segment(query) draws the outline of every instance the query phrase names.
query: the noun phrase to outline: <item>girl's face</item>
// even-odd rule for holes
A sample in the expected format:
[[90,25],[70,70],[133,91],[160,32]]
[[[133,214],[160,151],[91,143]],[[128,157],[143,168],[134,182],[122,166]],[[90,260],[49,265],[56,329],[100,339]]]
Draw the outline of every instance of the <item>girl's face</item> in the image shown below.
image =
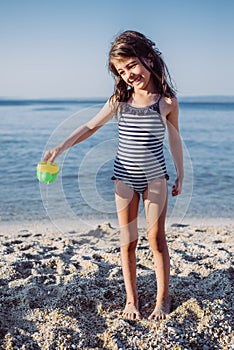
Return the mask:
[[[121,77],[128,85],[133,87],[135,91],[136,90],[152,90],[154,86],[153,81],[151,74],[151,72],[147,69],[145,67],[137,57],[131,57],[129,58],[123,58],[114,62],[114,67],[115,65],[116,70]],[[151,60],[146,60],[146,62],[149,66],[151,64]]]

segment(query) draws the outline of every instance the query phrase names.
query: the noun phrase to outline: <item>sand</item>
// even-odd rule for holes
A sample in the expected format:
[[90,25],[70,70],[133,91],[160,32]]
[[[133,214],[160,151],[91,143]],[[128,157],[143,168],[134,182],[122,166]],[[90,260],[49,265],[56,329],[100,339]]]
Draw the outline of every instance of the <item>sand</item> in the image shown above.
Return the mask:
[[165,321],[147,321],[148,316],[153,309],[156,292],[156,283],[153,268],[153,257],[148,245],[145,229],[141,228],[137,254],[138,290],[140,298],[140,309],[143,319],[139,321],[129,321],[121,318],[121,311],[125,302],[124,286],[120,263],[120,252],[118,244],[118,228],[112,227],[110,223],[103,223],[85,232],[77,228],[60,231],[53,225],[33,224],[6,225],[1,227],[0,240],[0,349],[141,349],[204,349],[232,349],[234,345],[231,340],[233,335],[233,275],[232,260],[234,249],[234,225],[211,226],[185,225],[167,227],[168,242],[171,259],[171,273],[170,288],[172,299],[172,311]]

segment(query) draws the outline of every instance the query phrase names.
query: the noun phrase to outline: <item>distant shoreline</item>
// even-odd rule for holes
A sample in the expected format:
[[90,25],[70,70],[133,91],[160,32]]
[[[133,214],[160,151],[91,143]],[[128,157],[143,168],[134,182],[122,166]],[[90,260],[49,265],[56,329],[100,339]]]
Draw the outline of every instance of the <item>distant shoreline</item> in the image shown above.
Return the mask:
[[[99,104],[105,103],[108,97],[101,97],[81,98],[77,98],[73,97],[69,98],[58,97],[44,98],[31,98],[9,97],[0,97],[0,107],[5,106],[15,106],[38,105],[42,105],[47,104],[51,105],[56,104],[88,104],[86,103],[95,104]],[[234,104],[234,95],[224,95],[222,96],[218,95],[205,96],[178,96],[179,102],[183,104],[197,103],[202,104],[206,103],[211,104],[215,103],[218,104]]]

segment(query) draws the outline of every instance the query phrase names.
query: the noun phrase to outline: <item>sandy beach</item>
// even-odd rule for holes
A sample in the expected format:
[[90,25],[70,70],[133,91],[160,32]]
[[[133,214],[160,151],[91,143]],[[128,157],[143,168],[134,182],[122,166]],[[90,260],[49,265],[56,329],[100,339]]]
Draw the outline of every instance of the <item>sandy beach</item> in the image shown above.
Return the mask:
[[171,259],[171,271],[170,288],[172,300],[172,311],[166,320],[160,322],[148,321],[147,317],[153,309],[156,292],[156,282],[153,267],[153,256],[149,249],[145,228],[141,228],[137,254],[138,288],[140,299],[140,310],[143,317],[141,321],[129,321],[120,317],[125,300],[123,279],[121,271],[118,229],[107,222],[83,232],[78,228],[59,230],[54,225],[36,224],[2,225],[0,235],[0,349],[7,349],[128,349],[200,349],[204,350],[215,349],[232,349],[233,325],[234,314],[233,305],[233,275],[232,260],[234,249],[234,224],[212,225],[198,225],[186,224],[174,225],[167,228],[168,243]]

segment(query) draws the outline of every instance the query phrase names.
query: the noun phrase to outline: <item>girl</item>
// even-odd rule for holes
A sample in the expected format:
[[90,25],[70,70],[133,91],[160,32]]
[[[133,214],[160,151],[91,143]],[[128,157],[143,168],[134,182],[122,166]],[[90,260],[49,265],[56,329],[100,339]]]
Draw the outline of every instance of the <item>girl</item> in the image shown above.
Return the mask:
[[137,222],[139,202],[141,195],[144,203],[149,244],[153,252],[157,284],[157,295],[155,307],[148,319],[163,320],[170,311],[170,298],[168,293],[170,270],[170,263],[168,249],[165,234],[165,220],[167,208],[167,174],[163,152],[163,142],[166,125],[168,130],[169,145],[176,169],[177,175],[172,191],[173,197],[181,193],[183,177],[183,159],[181,142],[178,125],[178,104],[168,71],[159,51],[155,48],[155,44],[142,34],[134,31],[126,31],[119,35],[112,44],[109,55],[109,68],[115,79],[115,88],[114,93],[97,115],[84,125],[75,130],[63,143],[45,153],[44,160],[52,162],[64,151],[89,137],[114,116],[117,115],[119,131],[119,145],[114,165],[115,195],[117,211],[120,229],[121,256],[122,268],[126,292],[126,305],[122,313],[124,318],[132,320],[141,318],[138,303],[138,297],[136,285],[136,249],[138,238]]

